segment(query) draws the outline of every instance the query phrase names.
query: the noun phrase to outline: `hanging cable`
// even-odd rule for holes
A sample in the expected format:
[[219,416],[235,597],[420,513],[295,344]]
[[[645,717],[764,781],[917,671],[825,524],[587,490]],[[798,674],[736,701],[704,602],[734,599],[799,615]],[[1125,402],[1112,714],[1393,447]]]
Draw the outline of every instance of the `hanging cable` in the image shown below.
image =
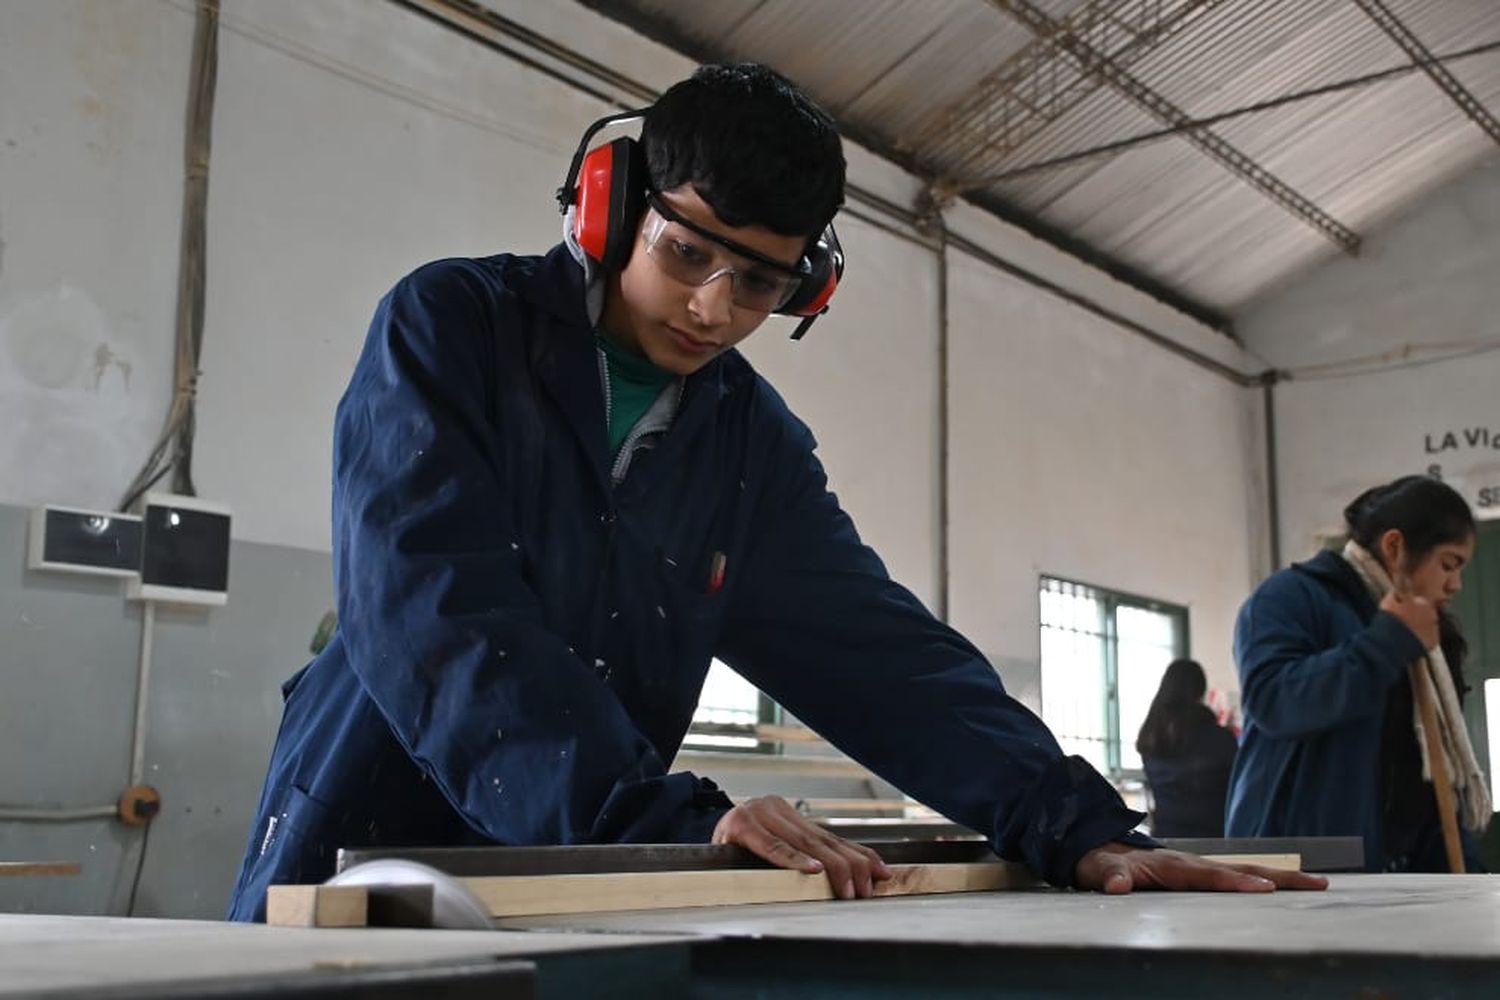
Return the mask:
[[140,844],[126,908],[125,917],[134,916],[137,896],[141,881],[151,828],[149,824],[141,829]]
[[173,396],[160,434],[145,463],[123,494],[118,509],[125,510],[169,471],[173,472],[172,487],[177,494],[193,495],[192,466],[196,393],[203,334],[207,194],[217,70],[220,0],[198,0],[185,145],[185,175],[176,321],[176,347]]

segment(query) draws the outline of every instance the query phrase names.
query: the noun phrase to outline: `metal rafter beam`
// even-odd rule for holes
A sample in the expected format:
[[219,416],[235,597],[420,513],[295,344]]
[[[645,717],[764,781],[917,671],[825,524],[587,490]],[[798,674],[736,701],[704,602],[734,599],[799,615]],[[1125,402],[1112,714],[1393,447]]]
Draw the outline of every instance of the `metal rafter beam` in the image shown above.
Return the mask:
[[[1299,91],[1195,119],[1184,126],[1168,126],[1068,153],[1007,168],[1000,173],[983,179],[983,186],[988,187],[1021,177],[1058,169],[1085,161],[1113,156],[1128,149],[1177,136],[1190,129],[1207,127],[1320,97],[1369,86],[1423,70],[1423,63],[1411,62],[1387,69]],[[1476,55],[1500,51],[1500,42],[1491,42],[1436,57],[1440,63],[1447,64]]]
[[[962,179],[998,171],[1008,157],[1102,86],[1098,79],[1059,59],[1055,38],[1037,37],[1013,54],[966,93],[930,119],[916,136],[900,141],[946,177],[954,179],[949,187],[959,191],[982,187]],[[1093,0],[1062,21],[1068,29],[1123,66],[1133,64],[1221,0]]]
[[1084,73],[1096,76],[1131,101],[1166,124],[1184,127],[1182,136],[1295,217],[1309,225],[1350,254],[1357,254],[1361,240],[1359,236],[1210,129],[1191,127],[1192,117],[1121,67],[1085,39],[1071,33],[1063,22],[1053,19],[1030,0],[988,0],[992,4],[1009,13],[1039,36],[1053,39],[1058,47],[1069,55]]
[[1468,117],[1481,127],[1495,142],[1500,143],[1500,122],[1427,48],[1388,7],[1382,0],[1352,0],[1355,4],[1422,68]]

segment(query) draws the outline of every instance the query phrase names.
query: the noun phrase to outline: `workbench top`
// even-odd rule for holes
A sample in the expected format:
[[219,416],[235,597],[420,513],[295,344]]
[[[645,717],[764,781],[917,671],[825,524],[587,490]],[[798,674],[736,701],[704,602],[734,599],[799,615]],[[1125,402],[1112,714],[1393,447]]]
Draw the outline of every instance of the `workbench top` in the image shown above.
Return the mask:
[[704,935],[721,938],[789,939],[1017,947],[1102,948],[1296,954],[1398,954],[1500,959],[1500,878],[1484,875],[1330,875],[1330,888],[1324,892],[1284,891],[1268,894],[1140,892],[1123,896],[1046,889],[846,901],[812,902],[505,919],[497,923],[505,928]]
[[196,995],[187,985],[217,982],[237,983],[237,995],[257,996],[300,976],[332,988],[341,979],[346,987],[360,976],[421,969],[434,975],[426,990],[414,988],[412,996],[432,995],[432,986],[442,981],[441,969],[556,956],[623,956],[661,947],[687,952],[680,939],[649,935],[625,938],[599,934],[547,934],[498,931],[445,931],[374,928],[347,929],[291,928],[204,921],[0,914],[0,997],[46,994],[92,996],[107,988],[139,996]]
[[892,998],[1019,1000],[1091,998],[1169,1000],[1356,997],[1493,998],[1500,996],[1500,880],[1487,876],[1333,875],[1329,891],[1250,895],[1148,892],[1116,897],[1054,890],[1040,890],[504,920],[501,926],[576,931],[694,934],[704,942],[693,950],[693,997]]
[[998,998],[1005,1000],[1096,997],[1182,1000],[1386,995],[1455,998],[1500,996],[1500,880],[1489,876],[1337,875],[1328,891],[1266,894],[1140,893],[1118,897],[1047,889],[853,901],[733,906],[507,919],[494,931],[296,928],[135,919],[0,915],[0,996],[147,998],[232,997],[236,1000],[346,995],[380,986],[380,997],[560,998],[565,997],[744,998]]

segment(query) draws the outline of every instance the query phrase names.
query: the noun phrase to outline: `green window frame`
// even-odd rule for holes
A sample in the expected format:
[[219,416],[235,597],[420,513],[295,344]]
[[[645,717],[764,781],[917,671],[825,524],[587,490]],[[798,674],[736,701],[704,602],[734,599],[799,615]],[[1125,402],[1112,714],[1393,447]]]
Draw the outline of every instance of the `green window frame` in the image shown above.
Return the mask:
[[1140,776],[1140,761],[1134,750],[1134,737],[1170,660],[1190,655],[1189,609],[1169,602],[1043,574],[1039,579],[1041,715],[1068,754],[1079,754],[1110,777]]

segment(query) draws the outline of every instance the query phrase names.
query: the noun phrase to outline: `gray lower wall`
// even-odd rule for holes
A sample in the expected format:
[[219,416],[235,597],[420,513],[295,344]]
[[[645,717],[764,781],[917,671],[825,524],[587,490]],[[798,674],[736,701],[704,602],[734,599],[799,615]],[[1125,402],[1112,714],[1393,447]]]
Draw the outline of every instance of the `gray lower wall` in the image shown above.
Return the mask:
[[[163,812],[151,826],[134,913],[138,915],[218,918],[224,911],[280,715],[279,683],[305,661],[313,630],[333,599],[328,554],[238,541],[232,545],[228,605],[206,610],[157,609],[143,779],[161,792]],[[128,782],[142,607],[126,600],[121,581],[25,569],[27,509],[0,504],[0,725],[5,751],[0,757],[0,807],[100,806],[116,801]],[[0,911],[123,915],[140,851],[142,832],[107,818],[67,824],[0,822],[0,860],[71,860],[83,863],[81,876],[0,877]]]

